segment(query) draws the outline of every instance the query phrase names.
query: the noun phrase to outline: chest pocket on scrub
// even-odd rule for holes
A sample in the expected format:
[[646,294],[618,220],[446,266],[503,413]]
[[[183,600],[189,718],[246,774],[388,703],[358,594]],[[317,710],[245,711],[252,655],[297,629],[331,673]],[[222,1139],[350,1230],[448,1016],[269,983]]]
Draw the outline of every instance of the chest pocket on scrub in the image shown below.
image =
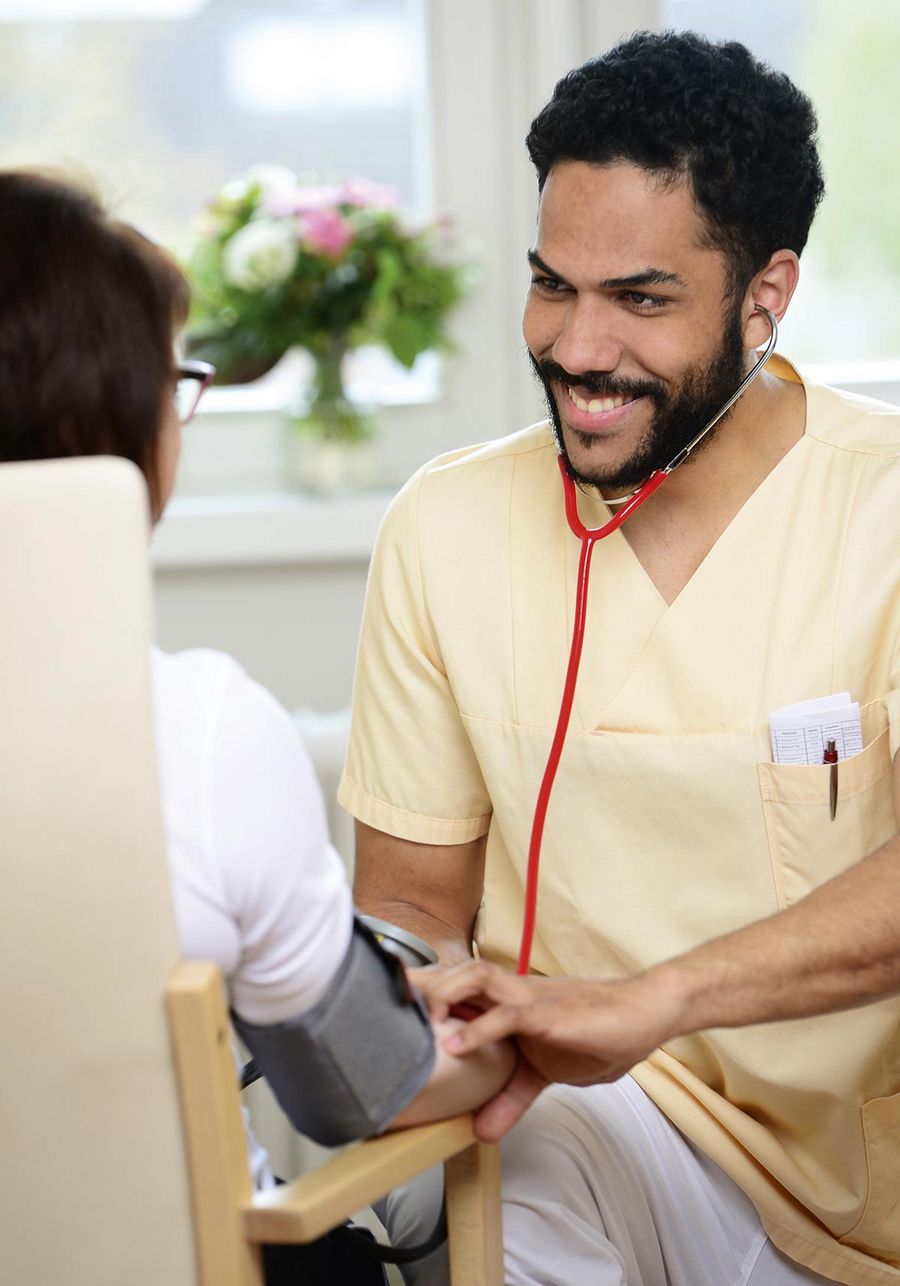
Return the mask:
[[830,813],[830,765],[758,764],[759,787],[778,903],[782,908],[791,905],[828,880],[862,860],[896,834],[890,742],[883,702],[872,702],[862,710],[864,736],[874,723],[881,728],[860,753],[840,762],[838,770],[838,802],[834,821]]

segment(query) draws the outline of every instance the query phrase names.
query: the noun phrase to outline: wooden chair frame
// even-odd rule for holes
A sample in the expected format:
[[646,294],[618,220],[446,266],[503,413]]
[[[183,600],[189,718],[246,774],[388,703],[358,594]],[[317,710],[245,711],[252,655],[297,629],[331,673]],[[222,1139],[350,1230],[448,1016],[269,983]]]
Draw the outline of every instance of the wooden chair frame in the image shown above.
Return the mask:
[[252,1192],[224,992],[217,966],[204,962],[182,962],[167,989],[167,1005],[180,1091],[191,1184],[201,1286],[262,1286],[260,1243],[305,1243],[318,1238],[391,1189],[440,1161],[445,1162],[451,1277],[452,1286],[503,1286],[499,1148],[476,1140],[469,1115],[390,1134],[349,1147],[312,1172],[272,1191]]
[[458,1286],[496,1286],[501,1280],[497,1151],[475,1143],[470,1120],[449,1121],[355,1146],[283,1190],[253,1194],[224,989],[215,965],[180,962],[160,800],[149,646],[152,635],[146,487],[140,471],[126,460],[97,458],[5,464],[0,469],[0,585],[6,614],[0,640],[0,855],[5,879],[0,950],[5,1046],[0,1061],[0,1119],[5,1163],[0,1181],[0,1278],[4,1282],[61,1282],[76,1286],[260,1286],[260,1243],[313,1239],[360,1207],[438,1160],[450,1157],[451,1270]]

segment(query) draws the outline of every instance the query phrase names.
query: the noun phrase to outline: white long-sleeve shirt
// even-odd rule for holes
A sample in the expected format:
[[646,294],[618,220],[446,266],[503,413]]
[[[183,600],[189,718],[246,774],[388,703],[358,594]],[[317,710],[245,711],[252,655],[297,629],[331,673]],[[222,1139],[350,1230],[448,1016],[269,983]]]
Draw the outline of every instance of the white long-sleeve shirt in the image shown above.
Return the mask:
[[[213,960],[221,967],[232,1008],[253,1024],[274,1024],[294,1017],[318,1002],[346,954],[352,931],[352,902],[342,863],[330,843],[321,794],[310,759],[287,712],[230,657],[210,650],[192,650],[173,655],[152,649],[152,672],[162,807],[180,944],[184,957]],[[258,1186],[268,1186],[265,1159],[250,1139],[252,1165]]]

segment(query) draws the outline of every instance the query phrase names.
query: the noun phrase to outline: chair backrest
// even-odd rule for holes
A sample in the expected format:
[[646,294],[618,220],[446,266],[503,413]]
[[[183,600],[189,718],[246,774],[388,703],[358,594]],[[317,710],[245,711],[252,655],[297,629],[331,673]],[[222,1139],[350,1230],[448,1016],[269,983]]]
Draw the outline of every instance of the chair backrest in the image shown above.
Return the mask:
[[158,797],[149,670],[150,606],[146,493],[138,470],[122,460],[81,459],[0,466],[0,870],[3,884],[0,915],[0,1282],[99,1286],[193,1286],[197,1282],[185,1156],[163,999],[178,953]]

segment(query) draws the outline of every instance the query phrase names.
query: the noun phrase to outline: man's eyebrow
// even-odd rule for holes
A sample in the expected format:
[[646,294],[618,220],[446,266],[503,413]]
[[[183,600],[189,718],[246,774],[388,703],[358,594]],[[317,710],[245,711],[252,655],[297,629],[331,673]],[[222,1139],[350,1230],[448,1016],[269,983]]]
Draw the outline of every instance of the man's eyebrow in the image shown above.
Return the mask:
[[[640,272],[626,277],[606,279],[597,282],[598,288],[611,290],[620,289],[637,289],[647,286],[660,285],[687,288],[687,283],[676,274],[659,268],[649,267]],[[545,262],[537,252],[529,250],[527,256],[530,265],[539,269],[557,280],[565,280]]]
[[529,249],[527,253],[527,258],[529,263],[533,268],[537,268],[551,277],[558,280],[563,280],[558,273],[545,262],[536,251]]
[[676,274],[662,269],[648,267],[641,272],[627,277],[608,279],[598,282],[599,287],[605,289],[636,289],[644,286],[659,285],[666,285],[686,288],[687,283]]

